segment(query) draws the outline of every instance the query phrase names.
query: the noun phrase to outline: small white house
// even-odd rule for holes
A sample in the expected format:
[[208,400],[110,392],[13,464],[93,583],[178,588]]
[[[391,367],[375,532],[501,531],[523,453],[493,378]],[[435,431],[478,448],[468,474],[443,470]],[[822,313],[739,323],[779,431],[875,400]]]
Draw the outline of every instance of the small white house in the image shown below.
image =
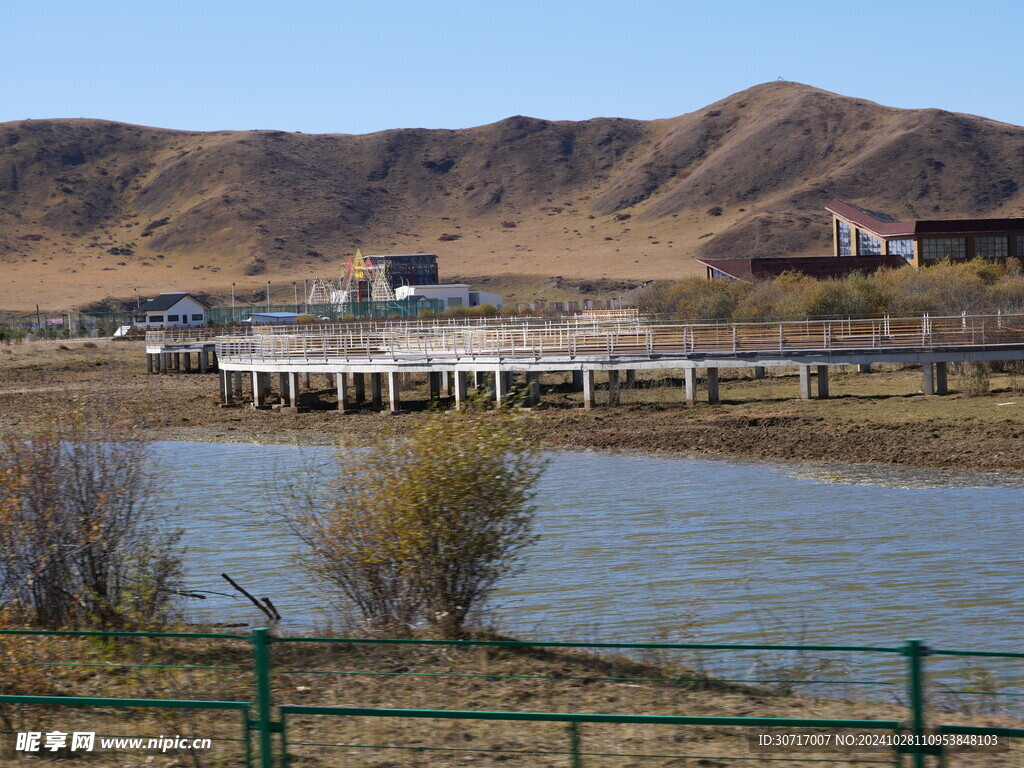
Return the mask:
[[204,325],[206,321],[206,311],[210,306],[187,293],[162,293],[155,298],[147,301],[139,307],[136,313],[135,325],[141,328],[168,327]]
[[442,300],[444,308],[464,306],[469,307],[475,307],[485,304],[491,304],[498,308],[502,307],[503,295],[485,291],[474,290],[467,284],[441,284],[439,285],[411,285],[401,286],[396,289],[396,298],[400,300],[415,297],[433,300]]

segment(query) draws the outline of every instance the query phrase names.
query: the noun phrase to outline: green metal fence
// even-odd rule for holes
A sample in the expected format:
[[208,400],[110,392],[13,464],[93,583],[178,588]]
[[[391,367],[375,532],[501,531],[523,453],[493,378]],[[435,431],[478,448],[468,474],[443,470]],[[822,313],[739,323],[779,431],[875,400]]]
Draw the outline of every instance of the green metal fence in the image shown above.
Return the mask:
[[[943,739],[1023,738],[1019,717],[1004,716],[999,722],[928,723],[938,719],[934,703],[926,709],[925,665],[966,658],[1022,664],[1024,653],[930,649],[917,639],[895,647],[760,644],[523,642],[507,640],[442,640],[273,636],[266,628],[247,633],[119,632],[1,630],[0,643],[17,637],[34,642],[60,637],[94,653],[87,661],[71,659],[68,647],[57,661],[6,652],[0,656],[1,668],[80,667],[92,677],[161,672],[209,675],[209,679],[184,681],[193,697],[48,695],[2,691],[0,708],[29,707],[29,717],[55,707],[83,707],[108,714],[113,710],[183,710],[196,713],[235,712],[241,716],[241,734],[214,739],[236,745],[237,758],[216,764],[268,768],[325,763],[318,753],[332,749],[362,765],[437,765],[439,759],[494,759],[494,765],[564,765],[576,768],[624,764],[677,765],[686,760],[756,764],[845,764],[946,765],[956,754],[943,747]],[[520,711],[464,706],[408,707],[402,692],[438,682],[470,691],[496,690],[502,703],[500,684],[510,681],[544,696],[538,685],[570,685],[581,691],[601,685],[604,692],[643,687],[643,701],[654,707],[656,685],[682,713],[562,711]],[[825,679],[803,675],[764,678],[670,674],[663,653],[849,654],[899,663],[891,680]],[[796,729],[886,732],[890,749],[870,753],[820,752],[727,754],[663,748],[690,741],[708,746],[707,732],[739,740],[741,732],[791,733]],[[901,717],[787,717],[772,713],[770,690],[778,684],[887,686],[899,700]],[[737,716],[686,714],[698,694],[707,691],[710,698],[742,694],[761,707],[761,714]],[[527,655],[534,666],[530,674],[511,674],[492,665],[513,654]],[[329,719],[342,739],[310,738],[309,722]],[[385,701],[369,701],[356,681],[383,678]],[[961,694],[1024,698],[1020,689],[959,690]],[[417,669],[410,652],[443,660],[443,671]],[[482,733],[440,730],[443,723],[502,729]],[[330,704],[295,701],[315,689]],[[884,710],[878,698],[861,701],[865,709]],[[381,754],[406,755],[400,762],[378,762]],[[446,688],[423,694],[443,704]],[[633,730],[648,727],[655,735],[644,741]],[[208,651],[217,663],[196,663]],[[236,655],[236,663],[225,663],[223,653]],[[295,684],[299,681],[321,680],[317,686]],[[804,699],[793,705],[802,707],[819,700]],[[509,696],[509,705],[529,698]],[[361,755],[372,755],[375,762],[361,762]],[[653,742],[654,752],[636,745]],[[417,735],[415,723],[428,729]],[[118,653],[135,659],[110,658]]]
[[343,305],[302,303],[269,305],[265,304],[247,305],[237,305],[233,307],[214,307],[206,311],[207,323],[219,325],[228,325],[246,320],[252,313],[285,312],[338,320],[397,318],[417,317],[424,312],[440,312],[443,308],[443,301],[422,299],[416,300],[407,300],[351,302]]

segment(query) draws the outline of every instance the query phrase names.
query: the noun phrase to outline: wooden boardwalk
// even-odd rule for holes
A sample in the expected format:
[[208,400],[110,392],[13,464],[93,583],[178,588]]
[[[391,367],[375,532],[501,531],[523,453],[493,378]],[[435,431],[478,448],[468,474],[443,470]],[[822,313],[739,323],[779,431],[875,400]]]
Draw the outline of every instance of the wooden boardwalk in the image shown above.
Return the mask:
[[493,373],[495,396],[500,402],[509,389],[511,375],[526,374],[528,384],[547,371],[573,371],[582,388],[586,405],[593,405],[594,373],[604,371],[613,384],[621,372],[648,369],[683,369],[687,401],[696,400],[697,369],[703,369],[710,403],[718,400],[718,372],[720,368],[798,366],[801,372],[801,396],[811,397],[810,379],[813,366],[819,397],[827,396],[828,366],[838,364],[867,366],[878,363],[922,364],[924,393],[944,393],[947,362],[1024,359],[1024,315],[989,314],[923,315],[815,319],[740,323],[722,322],[656,323],[634,316],[590,316],[551,321],[529,318],[492,319],[477,321],[425,321],[314,326],[255,327],[242,334],[217,336],[214,345],[222,376],[222,395],[227,403],[240,393],[239,374],[250,373],[254,404],[262,407],[271,374],[281,375],[283,400],[297,403],[300,374],[325,373],[337,379],[340,395],[350,377],[354,386],[367,374],[378,402],[381,376],[388,376],[393,410],[398,410],[396,375],[405,372],[425,372],[444,379],[435,389],[454,390],[456,405],[466,398],[466,374]]

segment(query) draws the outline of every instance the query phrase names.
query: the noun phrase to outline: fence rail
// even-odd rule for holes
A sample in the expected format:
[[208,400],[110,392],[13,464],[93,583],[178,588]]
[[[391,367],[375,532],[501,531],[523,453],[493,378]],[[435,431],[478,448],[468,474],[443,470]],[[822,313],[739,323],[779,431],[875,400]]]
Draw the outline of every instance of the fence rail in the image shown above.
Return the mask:
[[[699,726],[886,730],[916,737],[917,741],[899,748],[893,753],[897,766],[903,754],[909,755],[915,768],[922,768],[925,755],[943,755],[943,750],[925,738],[927,734],[980,735],[1007,739],[1024,737],[1024,730],[1015,721],[998,725],[946,724],[928,727],[925,720],[924,660],[929,657],[984,657],[1017,661],[1024,658],[1021,652],[928,649],[920,640],[910,640],[900,646],[876,646],[692,643],[617,643],[537,642],[501,640],[438,640],[365,638],[275,637],[263,628],[244,634],[168,632],[119,632],[20,630],[0,630],[0,639],[18,636],[100,639],[125,638],[232,642],[245,641],[249,647],[251,665],[230,667],[194,666],[185,664],[153,665],[104,661],[104,667],[157,667],[177,669],[225,669],[252,673],[250,701],[221,701],[213,699],[145,698],[33,695],[0,695],[0,706],[27,705],[38,708],[59,707],[167,709],[238,711],[242,714],[242,739],[220,739],[244,744],[244,765],[271,768],[288,765],[290,747],[328,746],[386,750],[564,755],[578,768],[590,757],[615,757],[621,754],[584,748],[581,724],[620,726],[639,725],[693,727]],[[418,646],[451,654],[459,649],[516,649],[546,653],[558,648],[591,651],[773,651],[863,653],[904,660],[907,713],[906,719],[814,717],[671,715],[624,713],[502,711],[459,709],[421,709],[386,706],[327,706],[286,703],[276,707],[272,692],[292,689],[282,681],[293,674],[374,675],[407,675],[414,678],[420,673],[403,669],[380,671],[352,670],[275,670],[272,649],[300,648],[318,643],[339,650],[372,647],[382,649]],[[408,720],[553,723],[566,725],[567,748],[502,749],[433,747],[422,744],[320,744],[302,740],[303,729],[294,722],[301,717],[337,717],[346,722],[362,718]],[[602,681],[615,685],[630,685],[629,680],[681,684],[681,678],[649,678],[590,675],[585,678],[569,676],[510,676],[493,673],[471,674],[458,670],[424,675],[437,678],[483,678],[492,684],[504,678]],[[688,756],[672,754],[629,755],[674,760]],[[251,739],[260,744],[255,764]],[[20,663],[7,656],[0,666]],[[768,680],[743,680],[744,683],[767,684]],[[709,678],[717,684],[737,681]],[[53,666],[77,665],[62,660]],[[389,655],[385,657],[393,667],[396,659]]]

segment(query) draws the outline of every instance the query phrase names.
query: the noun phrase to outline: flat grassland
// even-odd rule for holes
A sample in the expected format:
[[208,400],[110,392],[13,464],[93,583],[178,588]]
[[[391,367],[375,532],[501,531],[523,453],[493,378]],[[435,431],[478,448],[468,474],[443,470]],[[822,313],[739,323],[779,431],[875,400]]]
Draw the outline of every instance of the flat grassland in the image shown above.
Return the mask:
[[[607,408],[607,384],[598,380],[597,409],[586,411],[564,375],[544,376],[541,408],[521,412],[534,434],[546,447],[728,455],[755,459],[860,462],[997,471],[1024,471],[1024,394],[1014,390],[1020,384],[1007,375],[992,375],[990,393],[974,396],[958,391],[969,384],[951,374],[952,395],[922,397],[920,369],[889,366],[865,375],[840,367],[832,367],[830,400],[800,401],[795,371],[784,370],[755,381],[745,370],[721,380],[722,405],[684,405],[680,372],[638,373],[636,387],[621,389],[621,405]],[[333,410],[336,402],[324,376],[314,376],[301,404],[309,411],[292,415],[243,407],[219,408],[216,376],[193,374],[147,375],[142,342],[99,341],[92,348],[79,341],[30,343],[0,346],[0,392],[4,416],[0,429],[20,429],[68,405],[69,398],[109,411],[127,422],[144,422],[159,438],[201,441],[332,443],[341,434],[373,433],[398,419],[434,418],[424,377],[411,377],[401,392],[406,413],[396,417],[364,407],[342,416]]]

